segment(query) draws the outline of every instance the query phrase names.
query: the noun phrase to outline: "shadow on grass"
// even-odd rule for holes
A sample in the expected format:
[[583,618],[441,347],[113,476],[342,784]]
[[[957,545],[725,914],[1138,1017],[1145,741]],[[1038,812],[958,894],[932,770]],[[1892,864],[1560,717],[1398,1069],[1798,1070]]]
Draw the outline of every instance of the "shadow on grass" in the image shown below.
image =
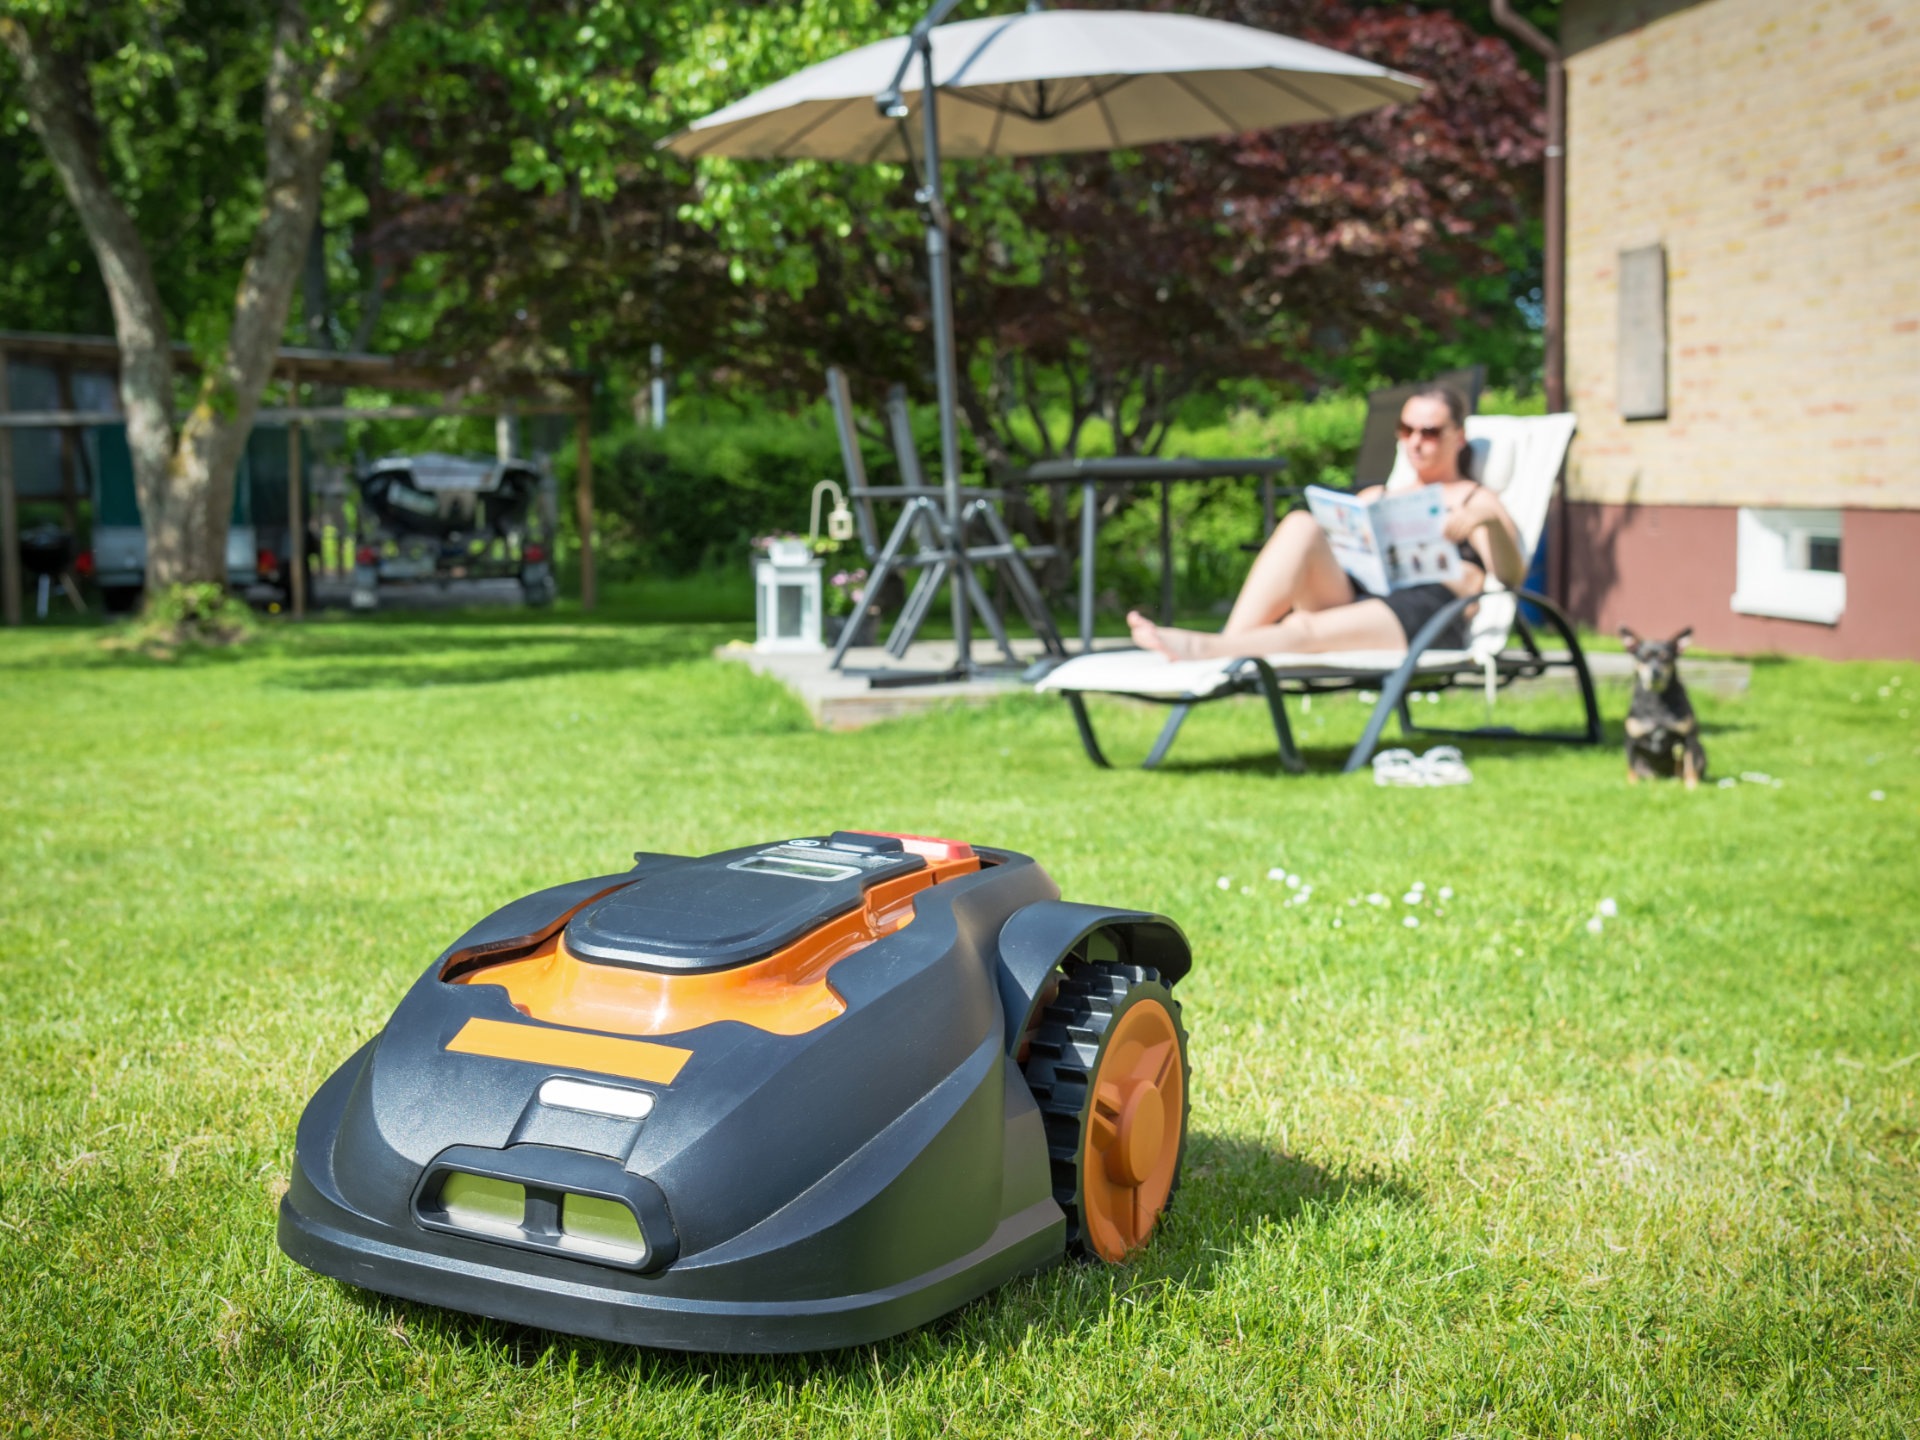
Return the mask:
[[[1293,775],[1282,766],[1277,753],[1201,756],[1188,760],[1169,757],[1158,769],[1166,774],[1233,773],[1257,774],[1285,781],[1335,780],[1346,778],[1344,768],[1353,748],[1351,743],[1300,746],[1300,755],[1307,768],[1304,774]],[[1597,744],[1516,739],[1512,737],[1468,739],[1435,735],[1387,736],[1381,740],[1374,754],[1396,748],[1410,748],[1418,751],[1442,744],[1457,745],[1470,768],[1476,760],[1517,756],[1535,756],[1554,751],[1568,750],[1596,754],[1623,747],[1624,736],[1609,735]],[[1370,777],[1370,765],[1354,774]]]
[[100,643],[0,660],[0,672],[89,672],[139,670],[182,672],[259,665],[268,689],[321,691],[494,683],[563,674],[647,669],[701,659],[739,632],[737,627],[715,624],[650,625],[643,627],[557,625],[516,616],[482,615],[453,620],[438,614],[430,619],[266,631],[250,643],[220,648],[188,647],[165,659]]
[[[1555,752],[1602,754],[1623,752],[1626,740],[1623,723],[1602,719],[1602,738],[1590,744],[1584,740],[1513,735],[1459,736],[1417,731],[1409,735],[1393,728],[1381,736],[1374,754],[1401,747],[1421,751],[1442,744],[1457,746],[1470,767],[1477,760],[1538,755]],[[1273,747],[1236,754],[1198,754],[1191,758],[1181,757],[1176,749],[1157,769],[1164,774],[1188,774],[1221,772],[1268,776],[1289,780],[1340,777],[1359,735],[1357,728],[1351,741],[1298,746],[1306,771],[1302,776],[1287,773]],[[1701,725],[1703,738],[1741,733],[1754,727],[1743,722],[1720,721]],[[1142,745],[1138,756],[1120,757],[1109,746],[1107,755],[1117,769],[1137,768],[1148,747]],[[1578,722],[1569,719],[1563,727],[1546,721],[1539,728],[1572,731]],[[1204,742],[1194,750],[1204,750]]]
[[1123,1266],[1076,1259],[1016,1280],[896,1338],[838,1350],[783,1355],[688,1353],[603,1342],[404,1301],[342,1285],[343,1295],[382,1324],[438,1335],[495,1363],[565,1374],[588,1368],[638,1377],[667,1387],[727,1390],[750,1399],[818,1377],[859,1392],[884,1387],[920,1369],[941,1364],[953,1350],[1017,1346],[1029,1330],[1061,1338],[1088,1333],[1112,1315],[1116,1302],[1160,1292],[1208,1290],[1248,1240],[1279,1227],[1320,1227],[1356,1206],[1417,1206],[1419,1195],[1398,1182],[1381,1176],[1336,1174],[1305,1160],[1237,1137],[1191,1134],[1176,1202],[1149,1247]]
[[347,637],[324,637],[302,646],[294,657],[299,663],[267,681],[273,688],[307,691],[486,684],[558,675],[647,669],[702,659],[728,637],[724,628],[686,626],[669,629],[655,627],[642,631],[568,631],[535,627],[503,633],[497,628],[468,633],[372,630]]

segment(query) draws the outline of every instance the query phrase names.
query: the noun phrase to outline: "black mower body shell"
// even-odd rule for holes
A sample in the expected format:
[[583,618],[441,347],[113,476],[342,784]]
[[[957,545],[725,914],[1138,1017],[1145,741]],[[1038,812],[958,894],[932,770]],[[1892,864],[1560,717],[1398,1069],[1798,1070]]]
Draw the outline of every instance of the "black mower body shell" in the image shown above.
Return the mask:
[[[527,1025],[498,984],[449,982],[448,966],[518,949],[571,914],[646,878],[657,893],[678,866],[713,866],[756,853],[753,846],[698,860],[641,854],[633,871],[560,885],[513,902],[476,925],[419,977],[382,1031],[324,1082],[303,1113],[278,1232],[281,1249],[307,1267],[374,1291],[515,1322],[628,1343],[694,1351],[773,1352],[832,1348],[877,1340],[925,1322],[1064,1254],[1066,1216],[1052,1194],[1042,1117],[1012,1055],[1045,977],[1085,936],[1104,927],[1174,980],[1189,964],[1179,928],[1156,914],[1065,903],[1038,864],[1014,852],[979,850],[984,867],[917,891],[912,923],[836,962],[827,977],[846,1010],[807,1033],[781,1036],[731,1019],[658,1040],[691,1053],[670,1083],[641,1085],[654,1103],[644,1119],[621,1119],[541,1104],[540,1086],[553,1077],[606,1082],[592,1071],[449,1051],[449,1041],[471,1020]],[[436,1227],[428,1203],[439,1176],[451,1169],[620,1200],[637,1214],[650,1246],[645,1261],[629,1267]]]

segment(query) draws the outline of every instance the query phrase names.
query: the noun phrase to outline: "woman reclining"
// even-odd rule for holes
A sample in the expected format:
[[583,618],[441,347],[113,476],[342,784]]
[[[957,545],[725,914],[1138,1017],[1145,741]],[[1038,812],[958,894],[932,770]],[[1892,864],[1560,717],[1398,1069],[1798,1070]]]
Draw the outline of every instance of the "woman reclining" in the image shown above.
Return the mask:
[[[1305,652],[1405,650],[1423,625],[1455,597],[1481,594],[1490,573],[1512,589],[1523,583],[1525,564],[1514,523],[1496,493],[1464,476],[1466,404],[1448,387],[1429,385],[1415,392],[1404,404],[1398,427],[1399,445],[1420,484],[1444,486],[1446,537],[1457,545],[1463,563],[1458,579],[1409,586],[1379,597],[1361,588],[1338,564],[1324,532],[1304,508],[1289,513],[1262,547],[1220,633],[1159,626],[1136,611],[1127,615],[1136,645],[1174,659],[1224,658]],[[1443,648],[1462,648],[1471,607],[1436,642]],[[1377,485],[1358,492],[1362,501],[1374,499],[1384,488]]]

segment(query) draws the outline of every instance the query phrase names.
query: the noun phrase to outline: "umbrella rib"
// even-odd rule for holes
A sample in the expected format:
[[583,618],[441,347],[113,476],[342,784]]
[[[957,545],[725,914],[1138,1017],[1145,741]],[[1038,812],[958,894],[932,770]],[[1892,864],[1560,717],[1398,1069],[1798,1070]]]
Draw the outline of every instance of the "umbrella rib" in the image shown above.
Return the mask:
[[[1098,97],[1098,88],[1092,79],[1085,77],[1076,77],[1059,82],[1055,97],[1053,115],[1062,116]],[[1075,94],[1075,84],[1086,86],[1086,94]]]
[[1030,113],[1020,110],[1017,103],[1012,105],[997,99],[984,98],[980,95],[968,90],[949,90],[942,86],[940,93],[944,99],[1002,113],[1024,114],[1028,118],[1033,118]]
[[848,98],[833,104],[822,112],[813,120],[787,139],[784,143],[789,152],[809,135],[826,123],[836,117],[850,105],[856,103],[854,99]]
[[711,145],[716,144],[725,134],[724,129],[718,129],[703,136],[690,128],[687,133],[695,138],[690,143],[688,148],[680,153],[688,160],[696,160],[705,156]]
[[1378,77],[1362,76],[1345,77],[1376,95],[1384,93],[1388,104],[1402,104],[1418,97],[1409,97],[1398,93],[1379,83]]
[[1228,133],[1244,133],[1249,127],[1224,111],[1187,79],[1185,75],[1177,72],[1166,72],[1166,78],[1170,79],[1222,122]]
[[1280,78],[1270,70],[1254,69],[1243,72],[1283,91],[1295,99],[1321,112],[1326,118],[1336,120],[1343,118],[1341,112],[1305,93]]
[[970,67],[980,58],[991,45],[1024,17],[1018,14],[1005,17],[1003,23],[989,30],[958,65],[942,84],[942,88],[951,88],[960,83]]
[[1000,135],[1008,112],[1004,107],[993,107],[995,112],[992,128],[984,152],[989,155],[997,154]]
[[908,123],[904,120],[898,120],[892,129],[883,129],[880,137],[861,163],[870,164],[877,162],[887,147],[897,136],[904,151],[905,163],[912,167],[914,163]]
[[[779,117],[782,112],[777,110],[750,117],[722,129],[717,129],[712,138],[714,145],[723,140],[735,141],[769,120]],[[690,153],[690,158],[698,158],[707,154],[710,147],[703,145]],[[784,158],[777,155],[770,157],[735,157],[740,158]]]
[[954,93],[953,98],[1005,114],[1017,115],[1036,124],[1048,124],[1059,120],[1085,106],[1101,102],[1103,97],[1144,77],[1135,75],[1118,76],[1103,88],[1093,86],[1090,80],[1087,93],[1074,96],[1065,104],[1056,103],[1046,114],[1039,113],[1040,106],[1037,97],[1033,106],[1023,109],[1016,104],[979,99],[963,92]]
[[[1114,149],[1126,148],[1117,127],[1110,109],[1106,102],[1106,97],[1111,90],[1095,91],[1093,99],[1102,117]],[[1110,89],[1118,89],[1118,84]]]

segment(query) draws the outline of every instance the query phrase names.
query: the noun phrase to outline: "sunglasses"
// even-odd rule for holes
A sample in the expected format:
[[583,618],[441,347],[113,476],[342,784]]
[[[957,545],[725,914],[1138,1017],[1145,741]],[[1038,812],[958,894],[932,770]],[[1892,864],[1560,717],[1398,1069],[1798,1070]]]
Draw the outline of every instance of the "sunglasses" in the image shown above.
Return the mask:
[[1402,440],[1408,440],[1417,434],[1421,439],[1432,442],[1437,442],[1450,426],[1445,425],[1429,426],[1412,426],[1402,422],[1397,425],[1397,436]]

